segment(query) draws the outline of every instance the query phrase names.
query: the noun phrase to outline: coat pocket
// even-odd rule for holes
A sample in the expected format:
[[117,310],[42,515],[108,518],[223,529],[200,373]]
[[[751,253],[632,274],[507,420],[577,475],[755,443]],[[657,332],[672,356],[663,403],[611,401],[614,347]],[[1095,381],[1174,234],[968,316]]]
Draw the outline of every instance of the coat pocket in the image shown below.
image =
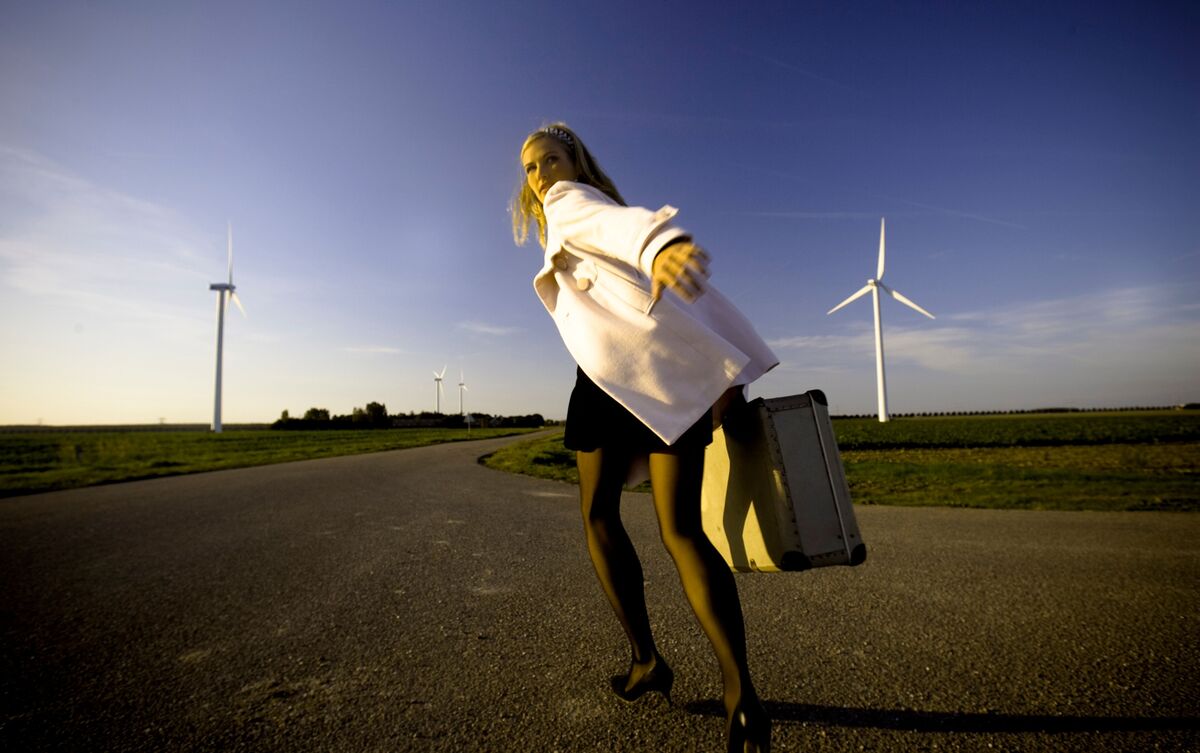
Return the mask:
[[651,293],[644,285],[629,279],[620,274],[598,266],[595,278],[595,285],[614,299],[644,314],[648,313],[652,303]]

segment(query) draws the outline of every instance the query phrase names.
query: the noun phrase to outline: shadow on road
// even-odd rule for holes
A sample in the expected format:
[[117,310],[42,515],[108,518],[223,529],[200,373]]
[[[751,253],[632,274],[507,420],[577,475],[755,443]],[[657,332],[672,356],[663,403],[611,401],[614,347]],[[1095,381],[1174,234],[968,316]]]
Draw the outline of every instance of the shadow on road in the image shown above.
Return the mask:
[[[871,728],[928,732],[969,733],[1017,733],[1134,732],[1179,730],[1200,731],[1200,717],[1118,717],[939,712],[911,710],[853,708],[765,701],[764,705],[776,723],[801,722],[834,727]],[[684,708],[690,714],[725,718],[724,709],[715,701],[685,703]]]

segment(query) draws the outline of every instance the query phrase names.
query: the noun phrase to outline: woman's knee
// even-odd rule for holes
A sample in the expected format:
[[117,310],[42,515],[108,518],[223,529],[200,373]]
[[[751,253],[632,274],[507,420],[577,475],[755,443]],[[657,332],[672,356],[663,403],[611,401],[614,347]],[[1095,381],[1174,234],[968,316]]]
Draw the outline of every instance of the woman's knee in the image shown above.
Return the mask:
[[614,521],[619,521],[619,491],[615,498],[611,490],[600,484],[585,485],[581,483],[580,492],[580,507],[583,520],[588,529],[602,528]]
[[673,520],[667,521],[660,520],[660,537],[664,546],[672,557],[685,556],[692,556],[702,545],[707,545],[708,541],[701,526],[691,524],[686,521]]
[[600,531],[614,525],[620,525],[620,516],[619,499],[613,500],[610,496],[600,495],[587,495],[581,501],[581,511],[584,523],[591,530]]

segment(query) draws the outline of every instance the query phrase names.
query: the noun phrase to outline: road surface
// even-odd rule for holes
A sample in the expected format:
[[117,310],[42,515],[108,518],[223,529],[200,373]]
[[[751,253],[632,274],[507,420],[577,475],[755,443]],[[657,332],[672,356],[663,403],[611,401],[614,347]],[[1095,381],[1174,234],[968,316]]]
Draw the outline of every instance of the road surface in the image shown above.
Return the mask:
[[[661,546],[648,497],[629,493],[623,501],[628,527],[643,556],[651,614],[660,648],[677,673],[673,707],[656,697],[628,706],[610,694],[607,677],[627,669],[628,650],[590,569],[572,486],[494,472],[476,461],[512,438],[211,473],[0,500],[0,748],[9,751],[719,751],[724,743],[718,670]],[[871,553],[865,565],[801,573],[739,575],[755,679],[775,719],[775,750],[853,751],[982,750],[1124,751],[1200,750],[1200,514],[1080,513],[858,507],[858,517]]]

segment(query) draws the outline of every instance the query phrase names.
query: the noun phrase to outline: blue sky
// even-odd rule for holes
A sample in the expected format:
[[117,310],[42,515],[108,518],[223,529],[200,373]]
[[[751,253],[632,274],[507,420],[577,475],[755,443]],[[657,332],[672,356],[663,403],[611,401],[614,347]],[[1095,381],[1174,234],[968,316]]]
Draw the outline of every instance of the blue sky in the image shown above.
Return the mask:
[[457,410],[457,374],[466,371],[468,410],[563,417],[574,368],[531,287],[541,249],[513,247],[506,207],[520,173],[516,152],[527,131],[562,118],[580,133],[630,202],[656,207],[669,203],[713,257],[713,281],[749,315],[783,362],[751,390],[769,396],[823,388],[837,413],[875,411],[873,335],[869,300],[825,314],[874,274],[880,216],[888,219],[888,283],[938,316],[933,322],[890,300],[883,303],[892,412],[1169,404],[1200,400],[1200,138],[1200,11],[1184,3],[567,3],[561,2],[25,3],[6,7],[0,49],[0,424],[205,422],[211,419],[215,339],[213,283],[225,276],[225,223],[233,224],[236,284],[249,316],[232,311],[226,327],[225,422],[260,421],[318,406],[339,414],[376,399],[395,413],[433,409],[433,370],[449,365],[445,405]]

